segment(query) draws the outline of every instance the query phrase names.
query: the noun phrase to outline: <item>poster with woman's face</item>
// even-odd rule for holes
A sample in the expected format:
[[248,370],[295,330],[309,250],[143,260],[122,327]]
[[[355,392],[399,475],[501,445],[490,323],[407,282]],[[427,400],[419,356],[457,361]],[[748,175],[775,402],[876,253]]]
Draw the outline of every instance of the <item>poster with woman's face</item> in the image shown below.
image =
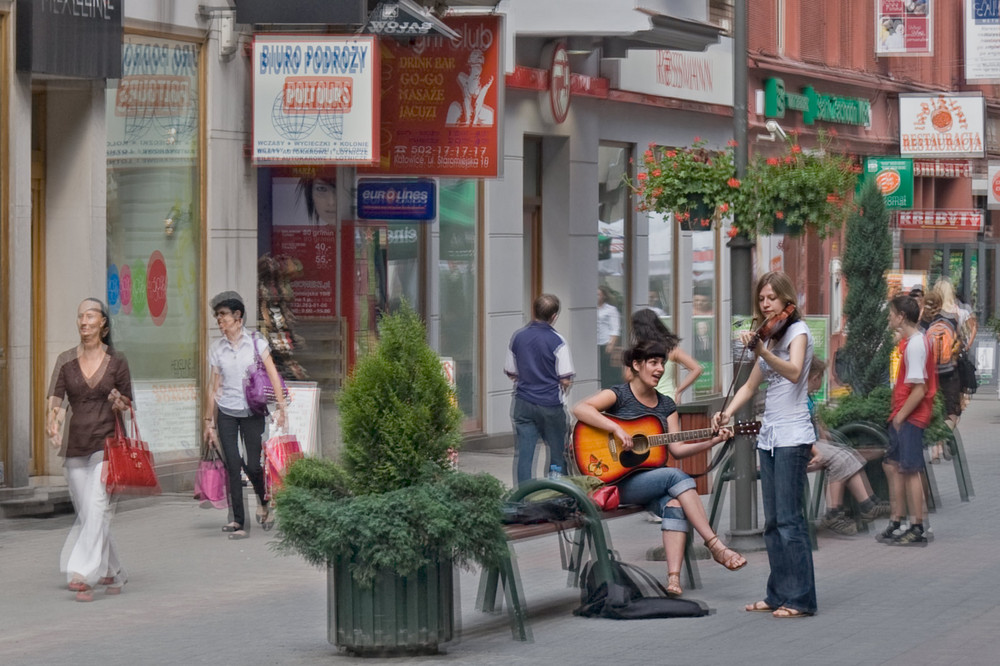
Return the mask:
[[302,264],[302,272],[290,280],[294,298],[293,310],[297,316],[305,318],[327,318],[335,316],[336,254],[337,192],[335,175],[304,168],[301,173],[274,176],[271,181],[272,209],[272,251],[275,256],[289,256]]

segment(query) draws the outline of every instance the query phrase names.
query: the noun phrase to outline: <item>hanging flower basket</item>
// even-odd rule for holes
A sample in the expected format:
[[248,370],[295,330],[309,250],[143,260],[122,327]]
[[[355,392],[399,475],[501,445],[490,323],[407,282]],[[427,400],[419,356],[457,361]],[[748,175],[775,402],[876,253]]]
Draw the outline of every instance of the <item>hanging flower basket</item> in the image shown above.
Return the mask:
[[713,151],[706,148],[706,141],[696,136],[690,147],[673,149],[650,144],[643,156],[643,165],[634,183],[626,176],[624,180],[638,198],[637,210],[673,214],[682,230],[710,230],[717,215],[726,213],[740,184],[735,177],[732,152],[735,142],[730,142],[727,151]]
[[842,226],[850,210],[849,200],[855,186],[859,167],[848,157],[830,152],[827,137],[820,132],[819,139],[820,150],[806,153],[798,144],[795,135],[789,140],[785,154],[780,156],[757,155],[748,165],[746,175],[734,201],[734,228],[751,237],[781,233],[797,235],[811,228],[823,239]]

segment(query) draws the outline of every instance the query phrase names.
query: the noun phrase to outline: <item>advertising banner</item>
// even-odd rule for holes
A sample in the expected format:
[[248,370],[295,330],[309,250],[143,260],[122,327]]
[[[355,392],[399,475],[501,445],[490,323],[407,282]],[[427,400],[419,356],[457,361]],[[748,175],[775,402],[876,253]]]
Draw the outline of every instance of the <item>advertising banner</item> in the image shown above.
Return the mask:
[[965,231],[980,232],[983,227],[983,212],[976,209],[936,209],[934,210],[921,210],[901,211],[897,213],[897,224],[900,229],[928,229],[954,231]]
[[900,114],[900,154],[906,156],[924,157],[928,156],[945,157],[985,157],[985,102],[981,93],[959,94],[899,94]]
[[[115,79],[122,75],[123,2],[88,0],[16,0],[17,71],[91,79]],[[4,10],[9,12],[11,3],[7,2]]]
[[610,79],[614,88],[660,96],[728,106],[733,106],[733,69],[732,38],[723,37],[717,44],[711,45],[703,52],[664,50],[629,50],[625,59],[605,59],[602,64],[602,74]]
[[913,160],[909,158],[887,157],[870,157],[866,159],[865,180],[874,179],[884,198],[886,208],[892,209],[909,208],[913,207],[914,179]]
[[964,30],[965,78],[968,83],[984,83],[1000,81],[1000,3],[996,0],[964,0]]
[[167,160],[192,166],[196,161],[199,122],[198,77],[198,44],[138,35],[127,35],[121,49],[121,77],[116,88],[108,88],[115,93],[106,95],[107,158],[110,167],[142,164],[161,164]]
[[378,87],[379,57],[376,36],[328,36],[256,35],[253,48],[253,160],[255,164],[300,163],[370,164],[376,160],[379,152],[379,91]]
[[875,54],[883,56],[927,56],[933,53],[933,0],[875,0]]
[[436,218],[436,182],[431,179],[384,179],[364,178],[359,180],[357,187],[357,210],[359,218],[377,220],[426,221]]
[[1000,163],[990,163],[988,167],[987,188],[987,209],[1000,209]]
[[497,16],[449,17],[443,21],[462,36],[457,42],[438,35],[419,36],[409,41],[386,39],[380,42],[382,62],[381,152],[377,169],[361,171],[371,173],[404,174],[449,177],[494,178],[500,175],[499,131],[503,100],[503,88],[501,19]]

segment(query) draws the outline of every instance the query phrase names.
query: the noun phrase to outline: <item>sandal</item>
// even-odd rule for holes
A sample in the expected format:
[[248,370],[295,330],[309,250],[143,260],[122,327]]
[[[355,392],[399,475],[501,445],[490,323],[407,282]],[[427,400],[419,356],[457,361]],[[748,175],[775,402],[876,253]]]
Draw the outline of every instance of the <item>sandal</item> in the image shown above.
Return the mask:
[[89,587],[84,580],[75,578],[69,582],[67,586],[68,590],[74,592],[80,592],[85,590]]
[[782,606],[772,612],[772,616],[779,619],[808,617],[813,615],[813,613],[809,613],[795,609]]
[[85,586],[85,589],[77,591],[76,596],[76,601],[81,602],[91,602],[94,600],[93,593],[93,589],[89,586]]
[[769,606],[765,601],[761,600],[752,603],[745,606],[745,611],[750,612],[773,612],[775,609]]
[[746,566],[747,562],[745,558],[737,552],[727,547],[717,535],[705,542],[705,545],[711,553],[714,560],[731,571],[736,571]]
[[242,530],[242,526],[236,522],[232,522],[225,525],[221,528],[223,532],[234,532]]
[[[262,507],[258,507],[257,514],[257,520],[264,531],[268,531],[274,527],[274,511],[269,505],[265,505]],[[265,509],[263,513],[261,513],[261,509]]]
[[680,584],[680,572],[668,572],[666,589],[668,596],[673,598],[682,596],[683,590]]
[[248,533],[242,529],[238,529],[229,534],[228,538],[231,540],[239,540],[248,538]]
[[268,519],[269,515],[269,508],[265,505],[261,505],[257,507],[256,514],[256,520],[259,525],[264,525]]

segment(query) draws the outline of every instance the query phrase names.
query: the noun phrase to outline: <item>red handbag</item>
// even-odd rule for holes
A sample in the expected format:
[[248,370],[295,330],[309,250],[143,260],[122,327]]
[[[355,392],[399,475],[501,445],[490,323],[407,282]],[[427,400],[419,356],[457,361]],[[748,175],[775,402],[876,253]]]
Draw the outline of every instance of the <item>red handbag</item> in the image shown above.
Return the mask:
[[161,494],[161,489],[156,474],[152,455],[146,443],[140,437],[134,411],[130,409],[131,423],[131,437],[126,437],[122,427],[120,415],[115,418],[115,436],[106,439],[104,448],[105,464],[102,476],[108,495],[121,494],[145,496]]
[[618,508],[620,501],[618,486],[613,485],[603,485],[594,490],[591,496],[595,504],[603,511],[610,511]]
[[264,446],[265,462],[265,479],[268,499],[272,498],[274,492],[280,489],[283,485],[283,480],[289,466],[295,461],[305,457],[295,435],[284,435],[276,435],[267,440]]

